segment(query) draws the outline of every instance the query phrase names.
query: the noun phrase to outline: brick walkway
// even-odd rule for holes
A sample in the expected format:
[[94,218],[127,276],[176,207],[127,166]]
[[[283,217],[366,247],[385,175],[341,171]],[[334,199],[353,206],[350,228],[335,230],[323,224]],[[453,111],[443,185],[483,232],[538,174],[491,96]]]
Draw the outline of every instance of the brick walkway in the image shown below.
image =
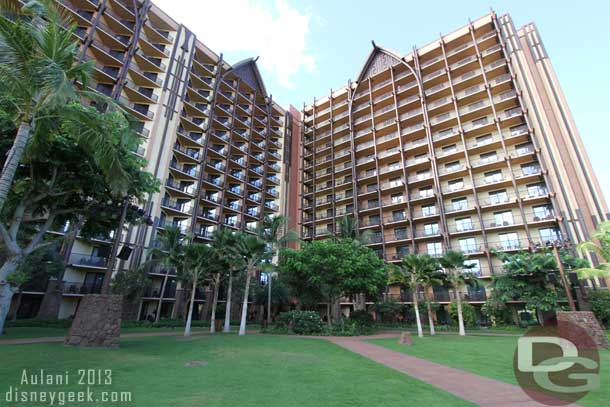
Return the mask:
[[[453,394],[461,398],[472,402],[480,406],[489,407],[546,407],[547,405],[534,402],[517,386],[505,383],[461,370],[449,367],[388,349],[365,342],[364,339],[371,339],[397,337],[397,332],[365,337],[326,337],[326,339],[344,348],[361,355],[367,358]],[[577,407],[577,405],[571,404],[572,407]]]

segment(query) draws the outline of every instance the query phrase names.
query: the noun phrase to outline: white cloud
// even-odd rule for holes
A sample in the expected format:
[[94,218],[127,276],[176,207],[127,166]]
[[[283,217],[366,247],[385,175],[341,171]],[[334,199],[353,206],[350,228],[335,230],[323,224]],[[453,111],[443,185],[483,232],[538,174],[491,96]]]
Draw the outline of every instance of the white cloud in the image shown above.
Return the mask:
[[178,22],[183,24],[197,35],[200,40],[215,52],[244,52],[254,57],[259,56],[258,64],[273,74],[280,86],[293,87],[292,77],[302,69],[309,73],[316,73],[316,59],[307,48],[306,38],[310,27],[311,15],[303,13],[289,5],[285,0],[266,1],[254,0],[154,0],[154,3]]

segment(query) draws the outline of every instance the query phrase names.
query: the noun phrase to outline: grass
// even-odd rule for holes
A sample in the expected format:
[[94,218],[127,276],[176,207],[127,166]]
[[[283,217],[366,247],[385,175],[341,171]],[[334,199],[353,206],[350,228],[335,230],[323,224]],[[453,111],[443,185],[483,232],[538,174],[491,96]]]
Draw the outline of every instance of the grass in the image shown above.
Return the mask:
[[[67,336],[68,328],[46,327],[9,327],[5,329],[5,334],[0,336],[0,340],[18,339]],[[121,328],[121,334],[138,333],[174,332],[179,333],[184,331],[184,327],[164,327],[160,328],[140,327],[130,327],[128,328]],[[209,326],[203,327],[192,327],[192,331],[209,331]],[[248,324],[247,329],[257,329],[261,327],[258,325],[252,325]],[[230,328],[234,331],[238,330],[238,326],[233,326]]]
[[[4,402],[5,393],[11,384],[25,390],[79,390],[79,386],[30,386],[18,385],[24,368],[33,373],[45,368],[47,373],[60,373],[68,371],[73,379],[78,369],[113,369],[113,385],[105,387],[94,386],[93,391],[132,391],[132,406],[223,406],[307,407],[312,406],[366,406],[401,407],[413,400],[428,407],[469,406],[473,404],[398,372],[385,367],[323,340],[255,335],[241,337],[232,334],[198,335],[189,339],[170,337],[157,337],[124,339],[117,350],[72,348],[59,344],[45,344],[0,346],[0,405],[17,405]],[[205,366],[185,367],[187,361],[207,361]]]
[[[492,378],[512,384],[517,384],[513,371],[513,356],[517,343],[517,337],[494,337],[472,336],[462,337],[455,335],[438,335],[434,337],[427,336],[422,339],[413,337],[413,346],[398,345],[396,338],[368,340],[372,343],[393,350],[449,366]],[[586,407],[606,407],[610,397],[610,352],[603,349],[600,353],[601,365],[601,387],[576,403]]]

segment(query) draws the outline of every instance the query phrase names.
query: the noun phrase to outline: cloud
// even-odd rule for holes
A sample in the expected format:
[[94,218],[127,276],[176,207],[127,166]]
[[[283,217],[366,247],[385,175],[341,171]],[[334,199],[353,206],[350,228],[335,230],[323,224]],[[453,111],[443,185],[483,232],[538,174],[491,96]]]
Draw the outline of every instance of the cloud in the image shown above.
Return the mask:
[[178,22],[183,24],[196,34],[198,38],[215,52],[237,52],[260,57],[258,63],[274,76],[279,85],[290,88],[294,87],[293,78],[299,71],[304,70],[309,73],[316,73],[317,68],[316,59],[307,48],[307,38],[312,18],[310,14],[302,13],[284,0],[267,1],[253,0],[223,0],[219,1],[201,0],[156,0],[153,2]]

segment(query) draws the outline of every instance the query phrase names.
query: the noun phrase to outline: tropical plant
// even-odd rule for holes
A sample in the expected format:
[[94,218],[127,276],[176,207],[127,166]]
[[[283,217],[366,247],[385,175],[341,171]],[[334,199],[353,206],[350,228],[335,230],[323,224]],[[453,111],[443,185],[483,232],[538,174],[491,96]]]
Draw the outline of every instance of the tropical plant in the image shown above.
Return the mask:
[[363,242],[367,241],[371,235],[371,231],[367,230],[360,232],[358,220],[353,216],[349,215],[345,215],[337,221],[338,231],[334,238],[341,239],[348,239]]
[[578,252],[582,254],[598,254],[603,260],[596,268],[587,267],[583,267],[576,270],[579,279],[608,278],[610,277],[610,220],[599,224],[594,233],[592,233],[591,240],[580,243],[577,247]]
[[[149,254],[149,259],[141,266],[146,269],[150,267],[159,267],[165,270],[166,274],[171,270],[177,270],[183,261],[184,251],[187,242],[187,238],[183,235],[180,229],[176,227],[166,227],[163,232],[158,235],[152,248]],[[163,280],[160,293],[164,293],[166,287],[168,278],[166,276]],[[155,322],[159,322],[160,316],[160,309],[156,311]]]
[[[309,304],[321,300],[325,300],[327,305],[326,310],[328,327],[332,325],[331,310],[332,305],[337,303],[342,295],[352,296],[359,293],[376,294],[387,284],[386,270],[383,262],[370,248],[350,239],[326,239],[305,243],[300,250],[287,249],[281,254],[279,267],[284,279],[301,301],[304,297]],[[339,315],[334,314],[334,319],[339,321]]]
[[[258,223],[257,232],[258,237],[267,244],[274,255],[278,253],[278,249],[285,247],[287,243],[299,240],[297,235],[292,229],[282,234],[286,219],[284,216],[275,216],[273,217],[266,217]],[[271,307],[273,276],[273,269],[278,269],[275,267],[269,267],[267,282],[267,324],[271,324]]]
[[236,245],[237,237],[233,231],[228,228],[219,228],[213,232],[212,239],[212,246],[215,250],[215,257],[216,261],[220,267],[216,267],[212,277],[214,288],[214,299],[212,305],[212,314],[210,332],[215,332],[215,319],[218,296],[218,290],[220,285],[220,281],[223,276],[226,276],[228,281],[227,294],[223,332],[230,332],[230,315],[232,304],[232,297],[234,274],[242,270],[245,266],[243,258],[238,251]]
[[610,292],[606,290],[594,290],[589,295],[589,302],[591,306],[591,309],[601,324],[602,323],[606,328],[610,328]]
[[448,250],[440,259],[440,263],[446,272],[446,280],[451,286],[456,303],[459,329],[459,335],[465,336],[464,320],[463,313],[461,296],[459,294],[459,288],[464,285],[475,286],[479,283],[475,275],[465,270],[472,268],[473,267],[467,264],[468,257],[459,251]]
[[426,305],[431,335],[435,335],[435,331],[432,307],[429,298],[428,291],[434,285],[442,283],[443,279],[442,273],[439,272],[440,265],[436,259],[427,254],[409,254],[402,258],[402,263],[399,269],[400,274],[398,279],[395,276],[395,281],[398,280],[404,285],[410,287],[413,293],[413,302],[419,337],[423,337],[423,333],[419,310],[418,292],[420,286],[423,288],[424,298]]
[[190,242],[184,249],[184,254],[182,257],[182,261],[177,269],[179,278],[186,284],[191,284],[191,294],[185,329],[184,336],[190,336],[191,332],[191,325],[196,293],[198,288],[202,282],[204,277],[209,270],[209,265],[213,256],[213,248],[205,244],[195,243]]
[[244,289],[242,312],[241,316],[239,332],[240,336],[246,334],[246,323],[248,312],[249,293],[251,278],[256,276],[256,272],[263,268],[263,263],[271,260],[272,253],[268,249],[267,245],[258,236],[240,233],[238,233],[235,245],[237,251],[244,260],[246,272],[246,279]]
[[81,147],[95,153],[96,164],[105,176],[107,182],[114,191],[126,191],[129,183],[129,177],[120,164],[119,154],[89,111],[76,108],[82,99],[94,100],[112,110],[117,109],[117,105],[110,99],[98,93],[85,90],[94,66],[92,62],[81,63],[77,60],[79,45],[73,34],[75,27],[68,14],[61,11],[52,0],[27,1],[22,7],[17,1],[2,0],[0,6],[0,94],[9,96],[15,109],[12,119],[17,130],[11,149],[4,163],[0,177],[0,211],[4,206],[18,167],[26,150],[31,145],[44,145],[45,139],[61,125],[71,121],[78,130],[77,141]]

